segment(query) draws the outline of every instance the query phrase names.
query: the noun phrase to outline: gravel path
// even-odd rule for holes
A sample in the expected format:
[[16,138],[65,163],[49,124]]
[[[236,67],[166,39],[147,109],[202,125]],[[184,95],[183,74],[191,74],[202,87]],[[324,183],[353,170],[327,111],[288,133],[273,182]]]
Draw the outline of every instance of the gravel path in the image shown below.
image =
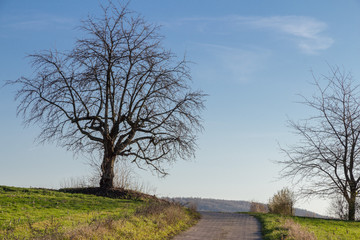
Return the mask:
[[202,217],[198,224],[193,227],[187,231],[175,237],[174,240],[240,240],[261,240],[261,227],[259,222],[253,217],[246,214],[228,213],[202,212]]

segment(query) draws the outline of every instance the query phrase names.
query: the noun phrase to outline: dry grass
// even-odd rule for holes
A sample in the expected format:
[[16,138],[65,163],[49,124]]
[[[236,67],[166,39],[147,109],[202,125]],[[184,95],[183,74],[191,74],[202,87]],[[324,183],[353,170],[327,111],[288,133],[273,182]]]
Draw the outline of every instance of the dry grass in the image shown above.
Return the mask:
[[338,240],[360,240],[360,222],[354,221],[347,221],[301,217],[292,217],[272,214],[250,213],[254,216],[261,222],[262,226],[263,240],[295,240],[302,239],[311,240],[315,239]]
[[187,218],[187,215],[189,215],[196,221],[200,218],[200,214],[196,212],[196,209],[192,208],[187,208],[187,211],[184,211],[184,207],[177,203],[173,202],[163,201],[159,201],[161,202],[150,202],[149,204],[140,207],[136,209],[135,215],[139,216],[152,217],[160,217],[162,220],[163,224],[167,225],[171,225],[175,224],[175,223]]
[[294,217],[285,216],[277,214],[250,213],[255,217],[261,222],[262,228],[263,239],[266,240],[313,240],[317,239],[313,233],[309,231],[309,228],[301,225],[297,222],[294,221]]
[[283,223],[283,228],[288,229],[288,235],[286,238],[286,239],[303,240],[317,240],[317,239],[314,234],[315,233],[310,232],[304,227],[300,225],[301,224],[295,222],[291,219],[286,219],[284,225]]
[[144,240],[168,239],[189,227],[196,222],[196,218],[192,218],[180,205],[162,201],[164,202],[151,202],[144,206],[137,208],[134,215],[128,216],[128,218],[116,220],[109,218],[95,221],[91,224],[76,229],[64,235],[65,239],[72,239],[76,240],[89,239],[121,239]]
[[[191,210],[185,210],[181,205],[165,202],[150,202],[143,206],[137,208],[134,214],[130,214],[122,217],[111,216],[103,218],[94,218],[84,223],[80,223],[75,226],[67,227],[61,226],[60,221],[49,221],[44,228],[44,223],[34,223],[29,221],[25,228],[28,233],[25,239],[53,240],[68,239],[74,240],[97,239],[110,239],[149,240],[156,240],[169,239],[184,230],[196,223],[198,218],[188,212]],[[9,232],[3,236],[3,239],[23,239],[19,235]]]

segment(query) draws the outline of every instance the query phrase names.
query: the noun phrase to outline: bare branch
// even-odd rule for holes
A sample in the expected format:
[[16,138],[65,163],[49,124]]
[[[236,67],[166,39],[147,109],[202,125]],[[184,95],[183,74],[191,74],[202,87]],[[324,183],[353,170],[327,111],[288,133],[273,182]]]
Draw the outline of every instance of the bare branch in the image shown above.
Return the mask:
[[59,53],[55,50],[30,55],[36,75],[32,78],[21,78],[10,83],[21,86],[16,96],[19,101],[18,114],[23,115],[25,124],[38,123],[43,128],[39,137],[40,141],[55,141],[70,150],[87,153],[99,150],[103,152],[101,187],[112,187],[114,161],[118,157],[125,157],[140,166],[148,166],[162,174],[167,174],[161,164],[174,161],[179,158],[186,159],[193,156],[196,148],[196,136],[202,129],[200,113],[204,108],[204,94],[200,91],[192,91],[190,87],[191,76],[186,59],[180,60],[171,52],[163,48],[158,26],[147,23],[144,19],[127,9],[127,5],[120,7],[110,1],[107,6],[101,6],[104,14],[101,18],[89,16],[79,28],[85,37],[77,40],[75,47],[69,52]]
[[356,85],[350,74],[341,70],[337,67],[330,67],[331,72],[329,76],[323,76],[319,79],[314,79],[318,94],[309,99],[304,97],[304,104],[315,110],[317,114],[303,121],[297,122],[290,121],[290,126],[301,139],[298,144],[281,149],[286,155],[288,159],[278,162],[284,165],[282,172],[283,177],[295,178],[300,182],[305,183],[301,190],[302,194],[307,196],[314,195],[326,197],[340,194],[349,202],[349,219],[353,220],[355,216],[354,204],[360,187],[359,183],[360,179],[360,156],[359,158],[360,146],[359,138],[360,132],[360,106],[358,100],[360,96],[358,91],[359,85]]

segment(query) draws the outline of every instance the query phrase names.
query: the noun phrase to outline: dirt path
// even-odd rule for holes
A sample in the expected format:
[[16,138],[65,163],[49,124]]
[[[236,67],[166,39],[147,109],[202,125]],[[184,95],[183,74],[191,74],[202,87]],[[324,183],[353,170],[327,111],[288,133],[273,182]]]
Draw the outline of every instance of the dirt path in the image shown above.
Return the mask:
[[202,219],[198,223],[198,224],[182,234],[175,237],[174,240],[240,240],[261,240],[261,230],[260,223],[253,217],[246,214],[226,213],[202,212]]

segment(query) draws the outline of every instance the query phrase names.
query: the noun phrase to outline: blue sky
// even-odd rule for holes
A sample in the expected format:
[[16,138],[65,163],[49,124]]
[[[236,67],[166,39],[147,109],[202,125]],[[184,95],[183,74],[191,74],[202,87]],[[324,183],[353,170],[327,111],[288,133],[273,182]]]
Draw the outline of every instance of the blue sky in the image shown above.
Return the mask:
[[[165,0],[132,0],[129,6],[151,22],[162,25],[161,33],[165,36],[164,45],[182,57],[185,53],[189,60],[195,62],[191,65],[194,89],[199,88],[209,94],[203,115],[205,130],[199,137],[199,149],[193,161],[180,161],[168,167],[170,175],[164,179],[159,179],[152,174],[144,171],[137,171],[143,180],[156,187],[158,195],[165,196],[209,197],[222,199],[267,201],[276,191],[290,184],[283,180],[277,180],[281,167],[272,162],[284,157],[279,150],[278,142],[283,145],[297,141],[286,125],[287,118],[300,119],[309,116],[308,109],[296,103],[300,99],[296,94],[310,95],[315,91],[310,84],[312,80],[311,70],[318,74],[327,74],[328,64],[342,66],[360,80],[360,2],[356,0],[339,1],[335,0],[301,1],[275,0],[271,1],[249,0],[214,1],[194,0],[171,1]],[[80,33],[76,28],[88,14],[101,14],[96,0],[74,0],[51,1],[46,0],[24,1],[0,0],[0,82],[30,75],[32,70],[26,55],[37,51],[55,48],[62,50],[70,50]],[[21,118],[16,116],[16,104],[14,100],[14,87],[0,88],[1,123],[0,128],[0,184],[4,185],[58,188],[65,178],[89,175],[91,170],[84,156],[73,157],[73,153],[65,151],[54,144],[40,145],[33,142],[40,130],[37,126],[23,127]],[[322,213],[326,212],[327,202],[314,200],[308,202],[300,201],[298,206]]]

